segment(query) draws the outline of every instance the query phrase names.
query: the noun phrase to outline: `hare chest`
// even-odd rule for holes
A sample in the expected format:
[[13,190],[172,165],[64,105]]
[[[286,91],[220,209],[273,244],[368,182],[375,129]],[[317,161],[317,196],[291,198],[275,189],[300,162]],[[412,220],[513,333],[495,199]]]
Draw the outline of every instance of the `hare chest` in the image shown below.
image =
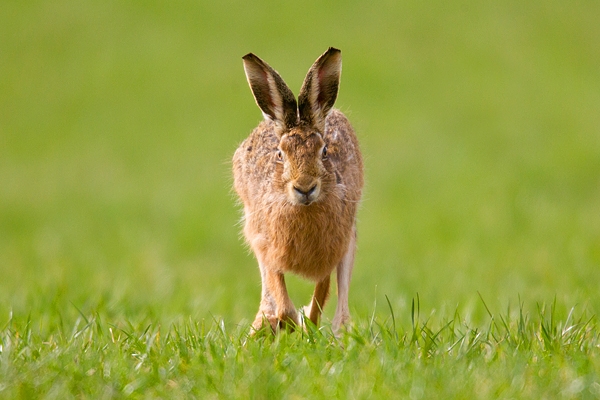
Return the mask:
[[352,230],[352,225],[334,211],[319,204],[315,204],[308,206],[292,206],[287,209],[257,220],[248,215],[246,222],[246,236],[250,239],[250,244],[260,262],[267,268],[282,273],[290,272],[314,281],[320,281],[332,273],[343,257],[348,246]]

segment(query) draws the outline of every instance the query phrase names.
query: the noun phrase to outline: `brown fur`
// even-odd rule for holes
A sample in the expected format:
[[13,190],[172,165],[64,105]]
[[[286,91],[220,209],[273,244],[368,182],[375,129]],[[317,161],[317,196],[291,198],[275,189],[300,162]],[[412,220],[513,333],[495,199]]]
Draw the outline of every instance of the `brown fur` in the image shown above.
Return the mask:
[[283,274],[290,272],[314,281],[317,285],[307,315],[316,325],[329,293],[330,274],[337,268],[339,296],[334,325],[336,329],[348,319],[347,292],[354,257],[355,243],[355,219],[363,183],[362,160],[355,134],[347,118],[339,111],[331,108],[335,100],[341,68],[341,56],[339,50],[331,48],[315,62],[308,74],[300,94],[299,111],[289,89],[276,72],[255,55],[244,56],[246,73],[257,102],[266,118],[237,149],[233,158],[234,186],[244,206],[244,234],[258,260],[263,284],[261,304],[252,328],[260,329],[267,320],[273,330],[285,322],[300,323],[297,313],[287,293]]

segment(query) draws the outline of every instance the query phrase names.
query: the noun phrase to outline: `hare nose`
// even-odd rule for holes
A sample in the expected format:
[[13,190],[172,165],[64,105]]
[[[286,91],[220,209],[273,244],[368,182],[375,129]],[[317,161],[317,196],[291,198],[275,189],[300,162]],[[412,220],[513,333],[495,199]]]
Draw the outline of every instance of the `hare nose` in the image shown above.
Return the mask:
[[305,191],[295,186],[294,185],[294,190],[301,195],[308,197],[314,192],[317,186],[316,184],[306,191]]

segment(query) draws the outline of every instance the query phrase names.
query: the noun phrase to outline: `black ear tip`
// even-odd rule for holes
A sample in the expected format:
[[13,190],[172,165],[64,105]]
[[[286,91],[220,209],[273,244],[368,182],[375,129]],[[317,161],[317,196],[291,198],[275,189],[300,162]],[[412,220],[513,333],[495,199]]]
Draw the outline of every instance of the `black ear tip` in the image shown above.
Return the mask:
[[247,61],[258,58],[252,53],[249,53],[245,55],[242,58],[242,59]]
[[341,53],[341,50],[338,49],[333,47],[329,47],[329,50],[328,48],[327,53],[333,54],[336,53]]

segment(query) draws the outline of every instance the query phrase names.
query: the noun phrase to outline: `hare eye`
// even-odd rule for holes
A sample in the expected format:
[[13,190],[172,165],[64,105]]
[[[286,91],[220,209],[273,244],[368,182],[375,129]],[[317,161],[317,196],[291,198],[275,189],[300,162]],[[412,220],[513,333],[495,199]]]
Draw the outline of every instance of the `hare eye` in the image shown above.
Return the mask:
[[322,153],[322,157],[324,160],[328,158],[328,150],[326,144],[323,148]]
[[282,151],[281,150],[277,150],[276,156],[277,160],[278,161],[282,161],[283,159]]

